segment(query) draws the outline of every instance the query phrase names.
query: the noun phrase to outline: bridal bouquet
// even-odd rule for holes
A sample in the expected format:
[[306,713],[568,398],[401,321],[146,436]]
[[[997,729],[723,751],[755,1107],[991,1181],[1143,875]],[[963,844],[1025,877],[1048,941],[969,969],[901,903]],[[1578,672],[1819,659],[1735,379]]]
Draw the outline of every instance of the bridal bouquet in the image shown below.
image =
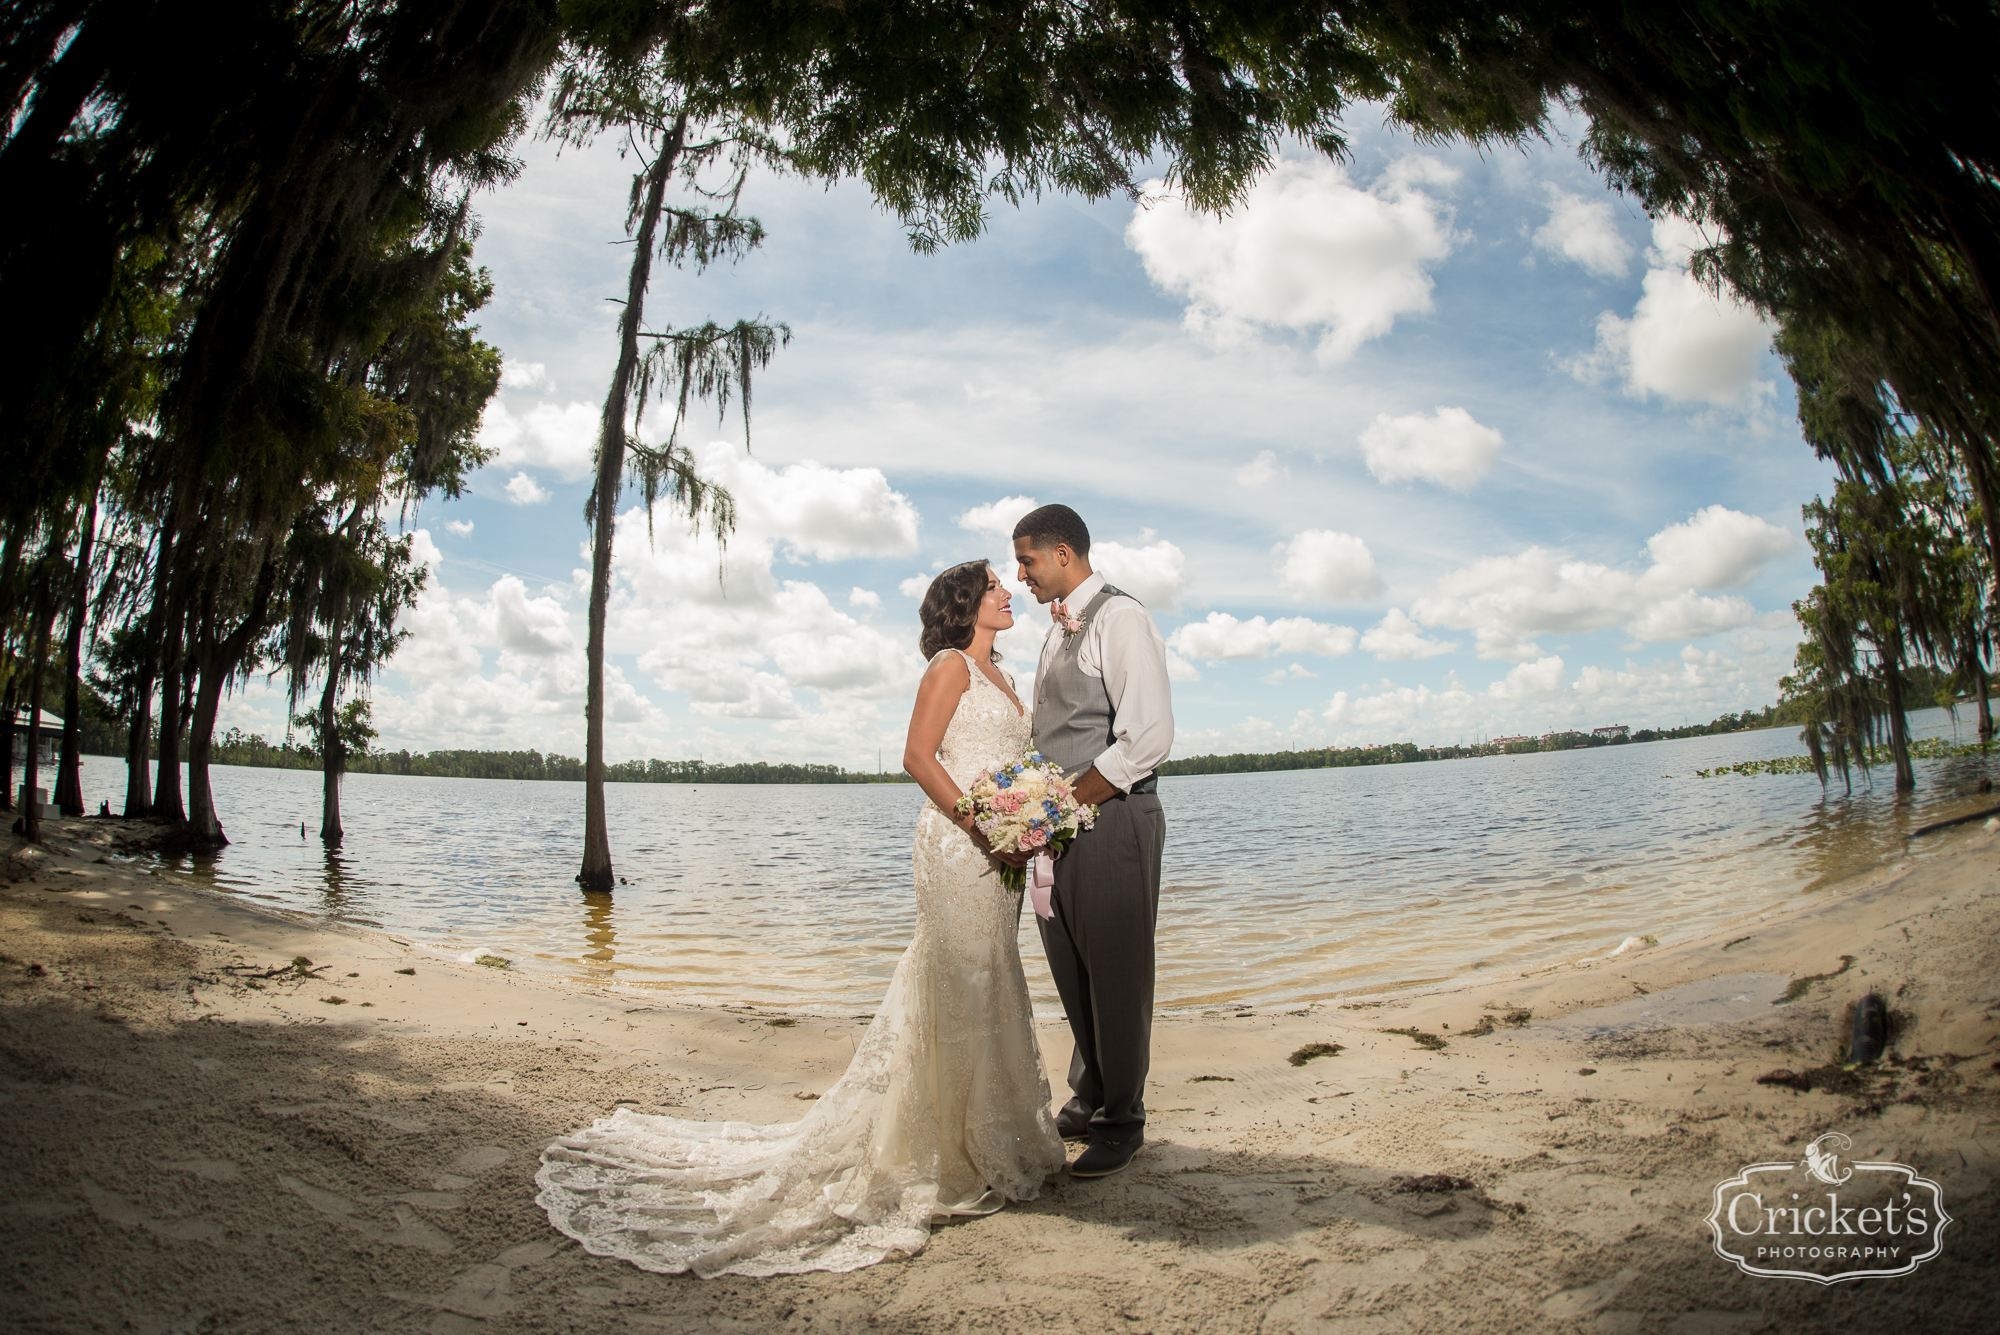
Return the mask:
[[[996,852],[1034,852],[1038,887],[1045,889],[1052,874],[1053,858],[1066,849],[1080,831],[1092,828],[1098,812],[1094,805],[1078,803],[1060,768],[1033,750],[1018,760],[981,777],[956,804],[960,814],[972,814],[975,824]],[[1003,887],[1020,891],[1027,883],[1027,869],[1002,865],[999,870]],[[1045,896],[1037,895],[1037,913],[1042,913]]]

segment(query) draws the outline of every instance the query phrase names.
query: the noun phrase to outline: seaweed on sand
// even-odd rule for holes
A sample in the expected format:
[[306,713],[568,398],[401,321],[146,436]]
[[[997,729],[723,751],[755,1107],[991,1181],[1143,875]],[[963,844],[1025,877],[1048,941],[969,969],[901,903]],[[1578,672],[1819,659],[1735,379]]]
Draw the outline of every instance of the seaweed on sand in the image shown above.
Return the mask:
[[1293,1067],[1302,1067],[1315,1058],[1336,1056],[1345,1049],[1341,1044],[1323,1042],[1314,1042],[1302,1046],[1291,1053],[1287,1060]]
[[1855,956],[1842,954],[1840,967],[1832,972],[1799,977],[1791,980],[1784,994],[1771,1004],[1776,1005],[1789,1003],[1803,997],[1815,983],[1826,981],[1844,974],[1856,960]]

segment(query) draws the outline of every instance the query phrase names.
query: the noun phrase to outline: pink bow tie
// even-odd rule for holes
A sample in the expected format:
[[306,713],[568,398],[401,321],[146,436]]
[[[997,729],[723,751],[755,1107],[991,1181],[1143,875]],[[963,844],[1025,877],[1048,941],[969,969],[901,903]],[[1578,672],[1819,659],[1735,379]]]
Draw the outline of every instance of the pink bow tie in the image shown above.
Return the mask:
[[1051,615],[1054,622],[1060,624],[1068,617],[1067,604],[1059,600],[1051,604]]

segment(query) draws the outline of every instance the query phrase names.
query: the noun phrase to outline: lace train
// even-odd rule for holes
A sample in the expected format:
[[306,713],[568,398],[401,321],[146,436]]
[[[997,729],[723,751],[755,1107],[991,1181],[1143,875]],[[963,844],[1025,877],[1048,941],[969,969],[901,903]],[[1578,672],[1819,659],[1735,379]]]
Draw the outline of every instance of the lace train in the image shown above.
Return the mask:
[[[1017,949],[1021,894],[1003,890],[992,867],[963,831],[927,802],[918,820],[912,859],[917,911],[916,931],[846,1073],[798,1122],[779,1125],[689,1121],[622,1110],[550,1145],[537,1176],[538,1200],[555,1226],[595,1254],[619,1257],[652,1271],[747,1275],[852,1270],[925,1247],[934,1215],[989,1213],[1004,1199],[1029,1200],[1064,1162]],[[959,784],[1025,749],[1031,724],[974,665],[972,687],[960,701],[938,755]]]

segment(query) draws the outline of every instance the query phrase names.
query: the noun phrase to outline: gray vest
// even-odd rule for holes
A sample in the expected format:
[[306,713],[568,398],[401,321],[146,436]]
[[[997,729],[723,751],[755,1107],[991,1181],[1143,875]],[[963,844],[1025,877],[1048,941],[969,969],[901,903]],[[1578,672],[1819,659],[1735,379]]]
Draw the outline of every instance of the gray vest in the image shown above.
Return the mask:
[[1090,620],[1111,597],[1130,597],[1107,583],[1080,613],[1086,628],[1066,638],[1060,643],[1036,679],[1033,738],[1036,749],[1074,778],[1115,742],[1115,711],[1103,680],[1084,673],[1078,661],[1083,636],[1089,633]]

